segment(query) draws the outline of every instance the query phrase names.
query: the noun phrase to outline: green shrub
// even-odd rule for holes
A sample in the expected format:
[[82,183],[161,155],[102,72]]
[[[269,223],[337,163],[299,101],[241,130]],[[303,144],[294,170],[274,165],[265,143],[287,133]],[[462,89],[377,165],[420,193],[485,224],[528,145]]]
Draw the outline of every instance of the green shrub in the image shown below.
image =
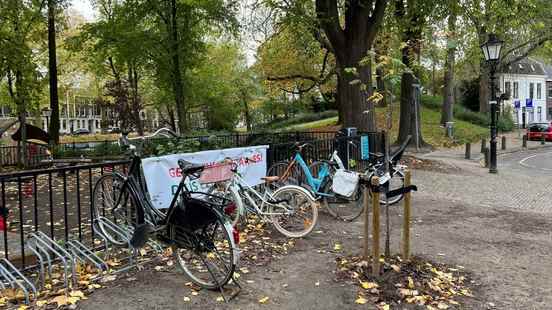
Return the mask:
[[295,117],[290,119],[274,121],[270,123],[268,123],[266,127],[271,128],[279,128],[286,127],[297,124],[312,122],[333,117],[338,116],[338,112],[335,110],[328,110],[323,112],[315,113],[300,113]]
[[[453,108],[454,110],[454,118],[460,120],[466,121],[482,127],[488,127],[490,124],[490,113],[482,113],[473,111],[460,104],[454,104]],[[505,132],[514,130],[514,123],[511,111],[507,109],[504,114],[499,117],[497,125],[498,130]],[[442,96],[435,96],[423,95],[421,103],[425,107],[434,110],[440,111],[442,106]]]

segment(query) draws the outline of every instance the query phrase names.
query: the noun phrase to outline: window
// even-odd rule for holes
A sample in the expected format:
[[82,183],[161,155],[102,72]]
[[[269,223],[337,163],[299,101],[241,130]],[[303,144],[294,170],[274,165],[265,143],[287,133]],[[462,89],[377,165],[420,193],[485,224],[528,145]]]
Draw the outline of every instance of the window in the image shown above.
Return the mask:
[[529,113],[529,123],[534,123],[534,110],[532,109]]
[[505,81],[505,85],[504,89],[505,93],[509,96],[511,95],[511,82],[507,81],[506,83]]
[[552,82],[549,86],[548,84],[548,98],[552,98]]
[[534,97],[534,83],[530,83],[529,86],[529,98],[533,99]]
[[542,88],[541,83],[537,83],[537,99],[542,99],[541,88],[541,86]]
[[519,99],[519,83],[517,82],[513,82],[513,96],[515,99]]
[[[541,107],[537,107],[537,109],[538,121],[541,122],[542,120],[542,109]],[[541,84],[536,84],[539,85]]]
[[548,108],[548,118],[551,119],[552,119],[552,108]]

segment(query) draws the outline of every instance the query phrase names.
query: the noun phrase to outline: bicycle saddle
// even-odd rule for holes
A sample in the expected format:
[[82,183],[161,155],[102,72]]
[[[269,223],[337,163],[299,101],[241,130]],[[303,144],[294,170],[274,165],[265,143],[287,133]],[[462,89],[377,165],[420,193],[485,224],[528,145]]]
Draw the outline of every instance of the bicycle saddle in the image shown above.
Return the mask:
[[178,159],[178,164],[182,171],[182,174],[187,175],[188,175],[200,172],[204,169],[204,165],[191,163],[187,161],[180,159],[179,161]]

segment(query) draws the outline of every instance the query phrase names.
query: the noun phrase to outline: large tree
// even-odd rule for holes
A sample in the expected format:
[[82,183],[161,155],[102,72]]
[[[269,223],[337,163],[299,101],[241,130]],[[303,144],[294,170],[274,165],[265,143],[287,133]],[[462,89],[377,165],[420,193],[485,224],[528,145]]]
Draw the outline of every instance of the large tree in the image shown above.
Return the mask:
[[55,144],[59,143],[59,133],[60,127],[59,108],[58,85],[57,56],[56,49],[56,28],[55,21],[57,2],[56,0],[48,0],[47,6],[48,6],[47,12],[48,20],[48,61],[50,104],[51,114],[49,126],[48,130],[51,144]]

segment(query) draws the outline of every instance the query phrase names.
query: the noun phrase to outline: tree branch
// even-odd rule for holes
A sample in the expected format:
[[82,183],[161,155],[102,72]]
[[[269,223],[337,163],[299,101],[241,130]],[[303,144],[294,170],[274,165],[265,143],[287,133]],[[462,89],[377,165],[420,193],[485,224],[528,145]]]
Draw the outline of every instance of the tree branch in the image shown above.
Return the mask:
[[509,60],[507,62],[501,63],[500,67],[505,67],[512,64],[517,62],[525,58],[532,52],[536,49],[544,45],[548,41],[552,39],[552,35],[547,35],[542,37],[533,39],[523,43],[509,50],[505,55],[506,56],[512,53],[517,50],[527,47],[523,52]]
[[337,0],[316,0],[316,10],[317,18],[321,26],[332,45],[336,51],[345,45],[345,40],[344,33],[339,23],[339,14],[337,4]]
[[372,14],[368,20],[367,27],[367,41],[370,46],[374,40],[380,25],[383,19],[388,0],[376,0],[375,8]]

